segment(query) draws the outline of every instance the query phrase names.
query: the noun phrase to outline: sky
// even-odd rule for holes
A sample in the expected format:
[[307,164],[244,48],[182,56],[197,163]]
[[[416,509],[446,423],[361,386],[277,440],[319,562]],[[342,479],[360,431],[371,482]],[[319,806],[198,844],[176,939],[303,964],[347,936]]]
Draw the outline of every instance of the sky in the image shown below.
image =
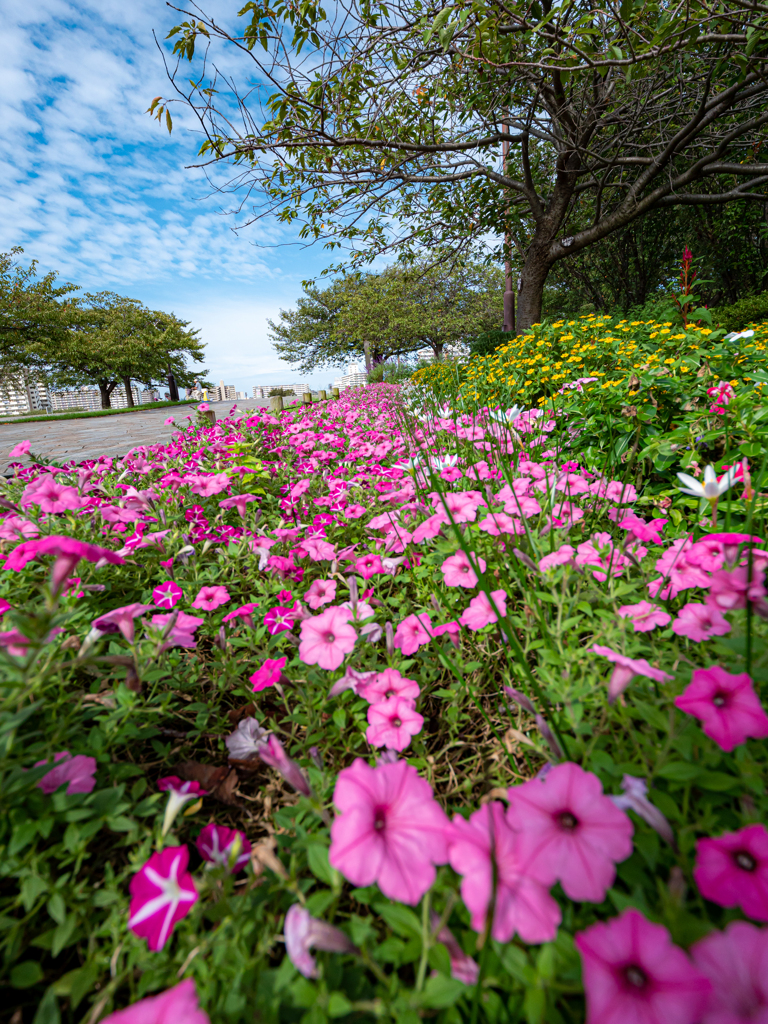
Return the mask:
[[[37,259],[42,272],[54,270],[86,291],[110,290],[139,300],[152,308],[173,312],[201,330],[209,379],[250,391],[254,384],[304,381],[325,387],[335,374],[327,369],[306,378],[278,359],[269,339],[267,321],[296,303],[303,279],[316,278],[333,259],[319,246],[307,248],[275,221],[260,221],[236,234],[227,198],[215,192],[200,170],[191,169],[200,139],[190,118],[176,106],[172,135],[145,112],[154,97],[171,93],[153,31],[160,41],[182,17],[161,0],[0,0],[0,126],[0,251],[23,245],[24,259]],[[240,0],[211,0],[204,9],[225,23],[232,23]]]

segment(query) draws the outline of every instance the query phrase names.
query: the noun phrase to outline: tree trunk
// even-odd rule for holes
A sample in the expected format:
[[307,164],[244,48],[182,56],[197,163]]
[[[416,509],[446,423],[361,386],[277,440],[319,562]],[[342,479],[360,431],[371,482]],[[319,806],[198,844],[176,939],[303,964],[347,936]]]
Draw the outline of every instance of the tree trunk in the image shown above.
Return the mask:
[[518,333],[522,333],[530,329],[532,325],[541,321],[543,290],[551,265],[544,248],[539,249],[532,247],[529,251],[522,269],[520,287],[518,295],[516,325]]
[[99,379],[98,384],[101,396],[101,409],[107,409],[111,408],[111,403],[110,396],[114,386],[110,387],[110,382],[106,379]]
[[364,343],[364,352],[366,373],[370,374],[373,368],[373,365],[371,357],[371,348],[370,343],[367,339]]
[[132,394],[131,379],[130,377],[124,377],[122,378],[126,394],[127,405],[130,407],[134,407],[135,405]]
[[178,390],[173,373],[169,366],[168,371],[168,380],[170,400],[175,402],[179,401],[179,395]]

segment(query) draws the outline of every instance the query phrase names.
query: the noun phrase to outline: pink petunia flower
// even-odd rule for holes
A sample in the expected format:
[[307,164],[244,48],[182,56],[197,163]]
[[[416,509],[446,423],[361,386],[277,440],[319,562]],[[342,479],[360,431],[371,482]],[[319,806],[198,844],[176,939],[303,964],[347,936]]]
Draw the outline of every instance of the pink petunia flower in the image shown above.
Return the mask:
[[25,455],[30,451],[31,445],[31,440],[22,440],[15,445],[9,452],[9,459],[14,459],[19,458]]
[[701,720],[704,733],[716,742],[724,750],[729,752],[749,738],[768,738],[768,718],[753,687],[751,677],[745,673],[733,675],[716,665],[706,669],[694,669],[691,682],[682,694],[675,699],[675,704],[680,710]]
[[251,602],[237,608],[223,617],[222,623],[226,623],[231,622],[237,619],[241,619],[251,628],[253,628],[253,613],[259,606],[259,602]]
[[693,966],[684,952],[673,944],[667,928],[650,922],[635,909],[631,908],[608,922],[596,924],[575,936],[575,943],[581,955],[587,1006],[587,1024],[697,1024],[706,1005],[711,986],[706,978]]
[[[73,756],[67,751],[61,751],[53,755],[55,766],[38,781],[37,786],[47,795],[54,793],[61,786],[68,782],[66,793],[71,794],[92,792],[95,786],[96,759],[90,756],[82,755]],[[35,762],[35,767],[47,764],[46,760]]]
[[103,633],[115,633],[119,631],[124,637],[128,643],[133,643],[135,636],[135,619],[154,609],[154,605],[146,605],[136,603],[114,609],[93,621],[93,628]]
[[[476,985],[479,974],[479,965],[474,959],[466,954],[453,934],[447,926],[443,926],[435,936],[436,941],[445,945],[450,957],[451,977],[469,986]],[[439,925],[440,919],[434,911],[430,914],[433,931]]]
[[221,585],[214,585],[212,586],[203,586],[200,590],[192,603],[193,608],[209,611],[212,611],[231,600],[230,594],[225,586]]
[[85,502],[81,497],[76,487],[58,484],[53,476],[48,475],[34,481],[27,486],[21,497],[19,504],[24,507],[34,504],[38,505],[41,511],[47,515],[57,514],[81,508]]
[[317,664],[325,670],[336,670],[343,662],[345,655],[353,651],[358,634],[350,623],[353,614],[350,609],[331,607],[319,615],[305,619],[301,625],[299,655],[304,664]]
[[446,558],[442,564],[441,568],[446,586],[455,587],[459,586],[470,588],[476,586],[478,579],[473,564],[484,574],[487,562],[473,553],[471,563],[468,555],[461,549],[454,554]]
[[285,666],[288,658],[284,657],[279,659],[266,659],[260,668],[255,671],[248,679],[252,685],[253,692],[259,692],[280,682],[283,675],[282,670]]
[[191,477],[189,483],[189,489],[191,493],[198,494],[203,497],[209,497],[228,489],[232,483],[227,473],[211,474],[206,474],[202,473]]
[[732,627],[719,608],[708,604],[702,604],[691,602],[681,608],[676,619],[672,622],[672,629],[676,635],[684,636],[695,642],[701,642],[709,639],[714,636],[727,634]]
[[520,519],[514,517],[502,512],[490,513],[490,514],[480,522],[479,529],[487,533],[492,536],[499,536],[504,534],[515,535],[522,535],[526,532],[525,528]]
[[641,518],[634,516],[630,516],[620,520],[619,524],[620,528],[630,531],[637,540],[659,544],[663,543],[660,535],[661,531],[668,520],[660,518],[654,519],[647,523]]
[[353,571],[367,581],[374,575],[384,573],[384,568],[380,556],[376,554],[367,554],[356,559],[353,567]]
[[663,627],[669,624],[671,617],[664,609],[646,600],[634,605],[626,605],[619,608],[617,614],[622,618],[628,618],[632,621],[635,632],[645,632],[653,630],[659,626]]
[[632,659],[618,653],[603,645],[594,645],[586,650],[604,657],[615,665],[608,686],[608,699],[611,704],[624,691],[635,676],[640,675],[660,683],[672,681],[674,677],[652,666],[644,659]]
[[242,831],[211,823],[202,829],[196,841],[196,847],[203,859],[217,866],[223,867],[229,872],[235,874],[242,870],[250,860],[251,850],[251,844]]
[[309,607],[316,610],[322,606],[335,600],[337,587],[336,580],[320,579],[313,582],[308,591],[304,594],[304,599]]
[[131,895],[128,926],[138,936],[146,938],[149,950],[156,951],[163,949],[176,923],[187,915],[199,897],[192,877],[187,871],[189,850],[186,845],[167,848],[153,854],[131,881],[129,888]]
[[721,906],[728,907],[739,906],[746,915],[759,921],[768,921],[768,832],[763,824],[753,824],[735,832],[699,840],[696,847],[697,857],[693,872],[695,881],[704,897]]
[[285,780],[297,791],[307,796],[311,795],[311,789],[307,780],[298,764],[290,758],[279,739],[273,735],[268,735],[265,740],[257,746],[257,753],[263,762],[278,771]]
[[615,879],[615,863],[631,856],[633,827],[628,817],[604,794],[600,779],[573,763],[565,762],[550,768],[545,777],[536,777],[509,790],[508,822],[519,834],[518,853],[526,866],[525,871],[549,887],[559,880],[567,896],[576,901],[602,902]]
[[356,687],[356,692],[371,704],[376,704],[397,696],[414,701],[419,697],[420,689],[416,681],[402,676],[398,669],[388,668],[381,672],[365,674],[371,676]]
[[173,607],[183,595],[182,588],[177,585],[173,580],[162,583],[153,589],[153,600],[155,605],[159,607],[169,609]]
[[340,812],[331,826],[330,863],[356,886],[368,886],[376,881],[385,896],[412,905],[417,903],[435,880],[435,865],[447,860],[446,834],[449,824],[428,783],[419,776],[415,768],[402,760],[372,768],[359,757],[351,766],[340,771],[334,792],[334,802]]
[[555,551],[550,554],[544,556],[539,560],[538,567],[543,572],[561,565],[572,563],[574,558],[575,553],[574,548],[570,545],[565,544]]
[[277,606],[266,613],[264,617],[264,624],[269,634],[274,636],[283,631],[288,631],[292,629],[295,621],[295,613],[293,609],[281,606]]
[[509,942],[516,931],[526,943],[539,943],[554,940],[561,917],[560,908],[543,884],[526,873],[519,850],[519,834],[512,828],[501,804],[496,801],[484,805],[467,820],[458,815],[454,816],[449,836],[449,862],[456,872],[462,875],[461,892],[464,902],[471,914],[471,927],[480,934],[484,931],[493,889],[494,863],[496,868],[497,884],[491,936],[499,942]]
[[102,1024],[211,1024],[208,1015],[200,1009],[193,979],[187,978],[175,987],[155,996],[145,998],[122,1010],[117,1011],[102,1020]]
[[110,550],[69,537],[56,535],[50,535],[39,539],[26,541],[17,546],[6,559],[3,566],[6,570],[19,571],[31,560],[50,554],[56,556],[51,575],[52,589],[57,592],[74,571],[75,567],[82,558],[95,563],[103,562],[119,565],[124,564],[124,558]]
[[162,833],[164,835],[168,832],[176,816],[186,803],[197,800],[208,793],[195,781],[183,781],[175,775],[158,779],[158,789],[163,792],[168,792],[169,796],[165,811]]
[[256,495],[246,493],[242,493],[219,501],[219,506],[223,509],[236,508],[240,517],[245,520],[246,514],[246,508],[247,504],[258,499]]
[[400,648],[405,656],[413,654],[421,646],[431,641],[433,634],[430,615],[426,613],[420,613],[419,615],[411,614],[398,625],[394,635],[394,647]]
[[460,624],[476,631],[490,624],[495,624],[498,620],[497,610],[502,616],[506,616],[506,605],[507,593],[502,590],[491,591],[492,604],[487,595],[483,592],[472,598],[468,607],[462,614],[459,620]]
[[714,931],[692,946],[691,955],[698,970],[707,977],[713,987],[700,1024],[764,1024],[768,1019],[768,931],[742,921],[732,921],[723,932]]
[[765,604],[766,590],[764,584],[765,571],[760,567],[753,563],[751,575],[749,566],[738,566],[730,570],[722,569],[712,573],[709,583],[709,591],[707,595],[707,603],[723,612],[746,608],[748,603],[759,605]]
[[[152,615],[151,619],[152,625],[165,631],[170,630],[162,647],[162,651],[177,646],[193,649],[196,645],[194,633],[205,620],[182,611]],[[175,619],[173,626],[169,624]]]
[[284,926],[286,949],[290,960],[298,971],[307,978],[317,977],[316,961],[309,951],[313,948],[330,952],[350,953],[356,951],[356,947],[345,934],[333,926],[310,915],[308,911],[299,904],[293,904],[286,914]]
[[423,727],[424,717],[414,710],[413,702],[405,696],[393,696],[383,701],[370,705],[367,712],[368,727],[366,731],[366,739],[373,747],[385,747],[398,751],[405,749],[409,744],[412,736],[417,735]]

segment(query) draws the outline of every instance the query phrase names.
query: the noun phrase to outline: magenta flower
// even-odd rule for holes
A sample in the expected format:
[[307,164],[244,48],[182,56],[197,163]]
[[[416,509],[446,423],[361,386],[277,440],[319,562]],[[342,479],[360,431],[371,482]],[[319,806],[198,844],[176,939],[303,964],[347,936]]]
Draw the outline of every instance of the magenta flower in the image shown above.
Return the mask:
[[[448,927],[444,926],[435,936],[436,941],[446,946],[450,957],[451,977],[469,986],[476,985],[479,973],[479,965],[474,959],[465,953]],[[440,919],[433,911],[430,916],[433,930],[438,926]]]
[[[177,646],[188,648],[193,648],[197,645],[193,634],[205,620],[200,618],[181,611],[153,615],[151,619],[152,625],[165,631],[170,628],[163,645],[162,650]],[[173,625],[169,625],[173,619]]]
[[586,650],[606,658],[615,665],[608,686],[608,699],[611,704],[624,691],[636,675],[641,675],[661,683],[672,681],[674,677],[652,666],[644,659],[632,659],[618,653],[603,645],[594,645]]
[[733,833],[728,833],[715,838],[704,838],[697,842],[697,858],[693,873],[695,881],[704,897],[721,906],[728,907],[739,906],[746,915],[759,921],[768,921],[768,832],[763,824],[753,824]]
[[502,590],[491,591],[492,604],[487,595],[483,592],[472,598],[468,607],[462,614],[459,620],[460,624],[476,631],[498,621],[496,609],[502,616],[506,616],[506,605],[507,593]]
[[357,633],[349,621],[353,616],[351,610],[332,606],[319,615],[305,619],[301,624],[299,654],[301,660],[308,664],[317,664],[325,670],[335,670],[341,665],[346,654],[350,653],[354,648],[357,637]]
[[572,546],[566,544],[550,554],[544,556],[539,560],[538,567],[543,572],[561,565],[564,565],[572,562],[574,558],[575,552]]
[[352,570],[366,580],[377,574],[384,573],[384,568],[380,556],[375,554],[367,554],[356,559]]
[[356,947],[345,934],[333,926],[310,915],[308,911],[298,904],[292,904],[285,917],[284,930],[286,948],[289,958],[298,971],[307,978],[317,977],[316,961],[309,951],[313,948],[331,952],[350,953],[356,951]]
[[31,445],[31,441],[27,440],[22,440],[15,445],[9,452],[9,458],[14,459],[19,458],[25,455],[30,451]]
[[630,516],[623,519],[618,523],[620,527],[631,532],[637,540],[659,544],[663,543],[660,535],[661,531],[669,520],[660,518],[654,519],[647,523],[641,518],[634,516]]
[[259,606],[259,602],[251,602],[237,608],[223,617],[222,623],[227,623],[241,618],[250,628],[253,628],[253,613]]
[[211,1024],[208,1015],[200,1009],[194,983],[190,977],[174,987],[156,996],[145,998],[122,1010],[117,1011],[102,1020],[101,1024]]
[[283,631],[288,631],[293,628],[295,617],[295,613],[294,609],[282,606],[277,606],[266,613],[264,617],[264,624],[269,634],[274,636]]
[[707,604],[688,603],[680,609],[677,617],[672,624],[672,628],[675,634],[686,637],[695,642],[701,642],[709,639],[714,636],[727,634],[732,627],[718,607]]
[[231,600],[230,594],[225,586],[221,585],[214,585],[212,586],[203,586],[192,603],[193,608],[209,611],[215,610],[215,609]]
[[153,601],[156,606],[167,609],[171,609],[183,595],[182,588],[178,586],[173,580],[162,583],[153,589]]
[[478,568],[481,573],[485,572],[486,564],[484,560],[473,553],[471,563],[468,556],[462,549],[446,558],[442,564],[441,568],[446,586],[454,587],[459,586],[471,588],[477,584],[478,580],[473,564]]
[[245,519],[247,504],[255,500],[259,500],[257,496],[249,493],[243,493],[219,501],[219,506],[223,509],[236,508],[241,518]]
[[704,733],[716,742],[724,750],[729,752],[749,738],[768,738],[768,718],[753,687],[751,677],[746,673],[732,675],[717,665],[706,669],[694,669],[691,682],[681,695],[675,699],[675,704],[680,710],[701,720]]
[[92,627],[103,633],[115,633],[119,631],[124,637],[128,643],[133,643],[135,635],[135,619],[154,609],[154,605],[146,605],[136,603],[114,609],[93,621]]
[[298,764],[288,756],[282,744],[276,736],[268,735],[265,741],[257,745],[257,753],[263,762],[277,770],[286,781],[297,791],[306,796],[311,796],[311,789],[308,782]]
[[189,487],[190,492],[197,494],[203,497],[209,497],[228,489],[232,483],[227,473],[220,473],[218,474],[199,474],[190,478]]
[[496,512],[488,515],[479,525],[479,529],[487,533],[492,536],[499,536],[504,534],[515,535],[521,535],[526,533],[525,528],[520,519],[511,516],[504,512]]
[[711,983],[713,989],[700,1024],[764,1024],[768,1019],[768,931],[742,921],[732,921],[723,932],[713,931],[690,949],[695,966]]
[[210,823],[200,833],[196,841],[196,847],[203,859],[217,866],[223,867],[229,872],[234,874],[243,869],[250,860],[251,850],[251,844],[245,835],[241,831]]
[[446,834],[449,824],[428,783],[404,760],[372,768],[360,758],[339,773],[334,793],[334,802],[341,812],[331,825],[330,863],[356,886],[366,886],[376,882],[386,897],[415,906],[435,880],[435,864],[444,863],[447,857]]
[[50,535],[39,539],[26,541],[17,546],[4,561],[3,568],[14,571],[19,571],[31,560],[50,554],[56,557],[51,576],[52,588],[56,593],[73,573],[75,567],[82,558],[97,564],[101,559],[109,564],[124,565],[124,559],[110,550],[65,536]]
[[366,731],[366,740],[374,747],[385,747],[398,751],[405,749],[409,745],[411,737],[418,734],[423,727],[424,719],[422,715],[415,711],[412,701],[406,697],[394,696],[386,700],[369,706],[367,716],[369,725]]
[[398,669],[388,668],[378,673],[365,673],[369,677],[358,683],[355,691],[371,704],[376,704],[387,700],[392,697],[402,697],[414,701],[419,697],[420,689],[416,681],[402,676]]
[[543,884],[526,873],[519,851],[519,834],[513,830],[501,804],[497,801],[484,805],[467,820],[458,815],[454,817],[449,837],[449,862],[456,872],[462,875],[461,892],[464,902],[471,914],[471,925],[479,934],[484,931],[493,888],[494,862],[496,867],[497,885],[491,936],[499,942],[509,942],[516,931],[526,943],[539,943],[554,940],[561,917],[560,908]]
[[413,654],[421,646],[430,642],[434,635],[429,614],[425,613],[411,614],[398,625],[394,635],[394,647],[400,648],[405,656]]
[[307,605],[314,610],[335,600],[337,585],[335,580],[324,579],[314,581],[304,596]]
[[183,781],[175,775],[158,779],[158,788],[164,792],[168,792],[169,796],[165,811],[162,834],[167,834],[176,816],[187,802],[198,800],[208,793],[195,781]]
[[618,615],[623,618],[628,618],[632,621],[635,632],[645,632],[650,631],[660,626],[663,627],[669,624],[671,617],[664,609],[644,599],[639,604],[622,606],[618,610]]
[[76,487],[59,484],[51,474],[34,481],[27,486],[19,502],[22,507],[37,504],[42,512],[48,515],[61,513],[80,508],[84,503]]
[[186,845],[166,848],[153,854],[131,881],[129,888],[132,897],[130,905],[128,927],[138,936],[146,938],[149,950],[156,951],[163,949],[176,923],[188,914],[198,895],[192,876],[186,872],[190,852]]
[[587,1024],[698,1024],[710,990],[710,983],[691,963],[683,951],[672,943],[669,933],[663,926],[650,922],[632,907],[607,923],[598,923],[575,936],[575,943],[581,955],[587,1004]]
[[[92,792],[95,786],[96,759],[90,756],[80,755],[73,756],[67,751],[62,751],[53,755],[55,766],[37,782],[37,787],[41,789],[48,795],[54,792],[61,786],[68,782],[66,793],[71,794]],[[36,768],[49,762],[45,760],[35,762]]]
[[567,897],[577,901],[602,902],[616,875],[615,864],[631,856],[633,827],[628,817],[605,795],[599,777],[568,761],[552,767],[544,777],[536,777],[509,790],[510,805],[507,817],[510,825],[519,833],[518,852],[527,872],[549,887],[559,880]]
[[249,679],[252,685],[253,692],[259,692],[280,682],[283,674],[282,670],[285,666],[288,658],[284,657],[279,659],[266,659],[260,668],[253,673]]
[[753,564],[751,577],[749,573],[749,566],[738,566],[730,570],[722,569],[712,573],[706,602],[723,612],[745,608],[749,602],[760,606],[765,602],[764,570]]

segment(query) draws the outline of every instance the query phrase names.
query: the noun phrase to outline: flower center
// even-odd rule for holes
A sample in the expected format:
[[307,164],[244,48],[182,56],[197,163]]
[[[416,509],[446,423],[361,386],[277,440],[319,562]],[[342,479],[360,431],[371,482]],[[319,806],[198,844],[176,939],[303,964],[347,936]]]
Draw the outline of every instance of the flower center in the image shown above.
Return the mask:
[[737,866],[743,870],[750,872],[756,871],[757,863],[755,859],[749,852],[742,850],[733,853],[733,858]]
[[561,828],[572,832],[579,824],[578,819],[569,811],[562,811],[557,816],[557,821]]
[[400,717],[396,717],[392,719],[392,725],[396,727],[400,727],[402,724]]
[[331,644],[335,642],[335,635],[331,632],[327,632],[324,637],[325,642]]
[[374,829],[377,831],[381,831],[385,828],[386,818],[383,808],[376,808],[374,812]]
[[720,708],[726,706],[727,702],[727,695],[721,692],[717,692],[713,698],[713,702],[716,707]]
[[637,990],[643,990],[648,984],[648,977],[642,968],[634,964],[630,964],[623,969],[623,975],[625,980],[630,987]]

